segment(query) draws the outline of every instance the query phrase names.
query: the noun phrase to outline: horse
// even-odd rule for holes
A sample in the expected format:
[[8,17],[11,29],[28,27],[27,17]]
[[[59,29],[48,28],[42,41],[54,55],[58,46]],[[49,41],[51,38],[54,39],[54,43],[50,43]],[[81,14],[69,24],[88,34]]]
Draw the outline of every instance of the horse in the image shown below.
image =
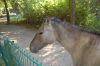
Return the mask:
[[34,53],[36,53],[45,46],[49,44],[51,44],[55,42],[56,41],[57,41],[71,54],[73,61],[73,65],[76,66],[100,66],[100,35],[92,32],[92,31],[87,30],[83,30],[83,29],[75,25],[73,25],[69,23],[62,21],[59,19],[51,17],[47,18],[46,20],[41,26],[37,32],[35,36],[31,42],[30,45],[30,51]]

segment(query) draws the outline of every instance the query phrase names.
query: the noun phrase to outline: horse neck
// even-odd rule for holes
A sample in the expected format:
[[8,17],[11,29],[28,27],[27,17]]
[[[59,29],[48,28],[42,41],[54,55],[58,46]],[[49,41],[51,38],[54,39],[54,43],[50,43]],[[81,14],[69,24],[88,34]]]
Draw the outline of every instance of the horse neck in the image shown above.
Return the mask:
[[70,26],[63,27],[65,26],[58,24],[60,25],[56,25],[55,28],[56,35],[58,35],[57,38],[57,39],[66,50],[67,48],[67,52],[68,50],[71,55],[73,59],[74,65],[77,66],[84,66],[80,64],[82,64],[83,63],[84,64],[83,60],[84,58],[81,57],[86,57],[82,55],[85,54],[87,50],[88,50],[90,46],[94,46],[90,44],[96,43],[95,42],[95,41],[97,37],[98,36],[93,35],[89,33],[80,31],[81,30],[76,29],[73,27],[69,25]]
[[[76,65],[76,64],[78,61],[75,54],[76,54],[74,51],[74,50],[78,51],[74,48],[77,48],[77,44],[76,46],[78,40],[81,39],[77,37],[81,34],[80,33],[77,29],[75,29],[70,25],[69,25],[65,27],[62,25],[58,24],[57,26],[57,24],[53,27],[55,27],[55,31],[56,35],[55,33],[56,37],[56,40],[60,42],[63,47],[71,54],[75,65]],[[76,53],[78,54],[76,55],[80,55],[80,53]]]
[[72,52],[74,45],[73,43],[75,35],[74,36],[75,31],[74,33],[75,30],[71,29],[73,27],[69,26],[66,26],[66,27],[61,24],[56,24],[54,25],[55,29],[54,27],[56,38],[56,40],[60,42],[62,46],[70,52]]

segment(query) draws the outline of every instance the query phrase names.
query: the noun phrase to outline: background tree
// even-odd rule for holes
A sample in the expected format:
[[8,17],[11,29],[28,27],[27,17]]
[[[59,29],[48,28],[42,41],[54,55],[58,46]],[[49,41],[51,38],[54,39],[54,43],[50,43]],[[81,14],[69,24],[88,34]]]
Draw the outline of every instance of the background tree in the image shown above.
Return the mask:
[[10,19],[8,7],[7,2],[6,0],[3,0],[5,7],[6,12],[7,16],[7,24],[10,24]]
[[[12,19],[15,20],[15,17],[17,17],[17,21],[15,21],[14,22],[19,23],[30,24],[35,27],[39,27],[43,21],[43,19],[47,16],[52,17],[56,17],[62,20],[66,20],[66,21],[79,26],[87,29],[91,29],[96,31],[100,31],[100,3],[99,5],[100,0],[6,0],[10,2],[7,2],[8,4],[8,7],[12,8],[16,11],[20,13],[19,14],[13,17],[10,16],[12,22],[13,22],[12,20]],[[10,3],[11,6],[9,6]],[[0,0],[2,1],[4,0]]]
[[69,0],[69,6],[70,18],[70,22],[73,24],[75,24],[75,14],[76,10],[75,12],[76,7],[75,0]]

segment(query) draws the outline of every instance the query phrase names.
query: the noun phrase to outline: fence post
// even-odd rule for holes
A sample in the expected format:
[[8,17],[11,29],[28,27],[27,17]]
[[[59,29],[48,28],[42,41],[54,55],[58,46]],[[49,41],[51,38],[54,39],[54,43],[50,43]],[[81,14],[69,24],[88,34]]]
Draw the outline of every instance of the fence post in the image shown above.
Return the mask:
[[1,40],[0,43],[0,52],[2,56],[2,58],[5,64],[5,66],[9,66],[8,65],[7,59],[6,59],[4,54],[3,51],[3,47],[1,45]]
[[14,66],[14,63],[12,53],[9,40],[8,39],[8,38],[4,40],[4,50],[2,50],[6,53],[5,54],[4,56],[7,58],[8,64],[10,66]]

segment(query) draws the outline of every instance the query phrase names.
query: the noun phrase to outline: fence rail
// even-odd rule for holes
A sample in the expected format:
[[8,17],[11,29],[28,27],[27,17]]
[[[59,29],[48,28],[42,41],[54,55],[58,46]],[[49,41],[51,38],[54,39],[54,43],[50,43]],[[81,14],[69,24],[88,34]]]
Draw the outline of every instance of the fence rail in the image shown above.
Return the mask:
[[9,40],[9,39],[6,38],[6,39],[1,40],[0,43],[0,52],[3,60],[5,64],[5,66],[42,66],[42,64],[35,58],[34,58],[29,54],[17,45],[15,44],[14,43],[14,42]]

